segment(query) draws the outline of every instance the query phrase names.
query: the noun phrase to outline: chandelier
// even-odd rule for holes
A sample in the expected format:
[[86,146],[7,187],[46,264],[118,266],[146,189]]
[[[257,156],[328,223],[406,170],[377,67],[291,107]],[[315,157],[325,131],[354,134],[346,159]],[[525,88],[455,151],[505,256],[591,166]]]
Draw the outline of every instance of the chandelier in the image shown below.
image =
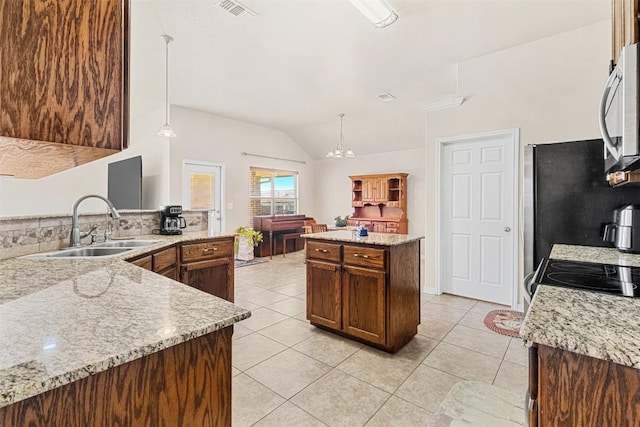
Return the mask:
[[168,47],[169,43],[175,40],[169,35],[164,34],[160,36],[164,39],[166,46],[166,50],[165,83],[165,89],[166,101],[165,105],[166,109],[165,124],[161,127],[157,133],[158,136],[167,137],[176,137],[176,135],[169,123],[170,108],[169,99],[169,88],[168,84],[169,64],[169,51]]
[[336,159],[345,158],[350,158],[355,157],[355,154],[349,146],[345,146],[343,142],[343,118],[346,114],[342,113],[339,114],[340,120],[340,136],[339,143],[331,146],[330,151],[326,155],[327,158],[332,158]]

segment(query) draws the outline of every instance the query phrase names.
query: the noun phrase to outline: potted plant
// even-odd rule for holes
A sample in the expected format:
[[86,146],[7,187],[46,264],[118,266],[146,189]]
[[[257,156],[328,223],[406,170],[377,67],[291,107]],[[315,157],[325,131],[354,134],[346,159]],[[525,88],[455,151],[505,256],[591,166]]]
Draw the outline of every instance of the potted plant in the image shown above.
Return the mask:
[[237,260],[249,261],[254,258],[254,247],[263,241],[263,234],[259,231],[244,227],[241,226],[236,229],[235,250]]
[[341,216],[337,216],[334,218],[336,227],[346,227],[348,219],[349,219],[349,215],[345,215],[344,220]]

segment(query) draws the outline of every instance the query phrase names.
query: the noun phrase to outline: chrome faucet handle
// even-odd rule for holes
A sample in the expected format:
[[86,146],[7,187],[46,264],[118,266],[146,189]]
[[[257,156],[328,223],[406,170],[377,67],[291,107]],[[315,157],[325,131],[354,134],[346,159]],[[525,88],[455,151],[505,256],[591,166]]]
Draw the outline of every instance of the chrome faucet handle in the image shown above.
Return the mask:
[[[98,226],[96,225],[92,225],[92,226],[87,232],[83,233],[80,234],[80,239],[82,239],[90,235],[93,236],[95,236],[96,235],[92,233],[97,230]],[[92,243],[94,243],[94,239],[92,236]]]

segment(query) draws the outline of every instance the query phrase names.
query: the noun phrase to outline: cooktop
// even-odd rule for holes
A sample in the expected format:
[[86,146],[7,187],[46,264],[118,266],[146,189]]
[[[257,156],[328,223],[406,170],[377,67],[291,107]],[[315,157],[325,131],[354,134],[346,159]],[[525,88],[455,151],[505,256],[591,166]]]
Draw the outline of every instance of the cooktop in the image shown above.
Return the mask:
[[562,287],[566,287],[607,293],[630,297],[640,297],[640,267],[633,267],[585,262],[550,259],[543,259],[536,272],[531,288],[531,294],[535,293],[535,288],[540,284]]

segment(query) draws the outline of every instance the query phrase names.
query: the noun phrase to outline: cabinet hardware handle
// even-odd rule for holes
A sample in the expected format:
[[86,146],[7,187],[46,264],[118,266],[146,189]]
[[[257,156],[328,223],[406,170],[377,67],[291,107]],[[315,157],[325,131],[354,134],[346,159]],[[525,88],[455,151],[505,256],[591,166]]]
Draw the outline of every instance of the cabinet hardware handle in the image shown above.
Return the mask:
[[369,256],[368,255],[355,253],[354,256],[354,257],[369,258]]
[[216,251],[219,249],[216,247],[212,247],[214,248],[206,248],[205,247],[204,252],[207,252],[211,250]]
[[328,253],[329,251],[325,249],[321,249],[317,248],[315,250],[318,252],[324,253]]

